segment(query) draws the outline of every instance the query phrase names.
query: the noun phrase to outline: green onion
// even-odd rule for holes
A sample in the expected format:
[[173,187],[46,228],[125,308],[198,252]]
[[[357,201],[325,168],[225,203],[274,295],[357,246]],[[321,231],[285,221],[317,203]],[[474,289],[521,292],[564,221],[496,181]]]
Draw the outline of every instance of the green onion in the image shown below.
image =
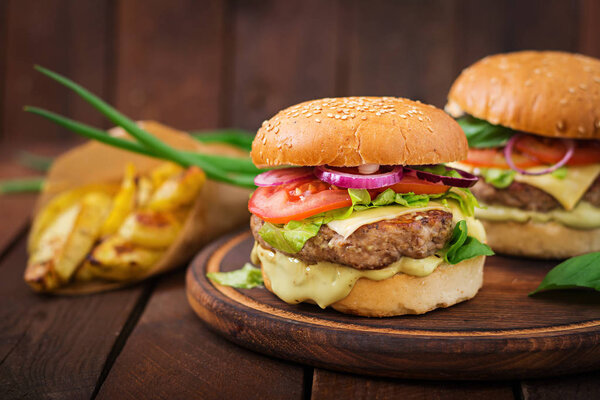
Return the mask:
[[46,172],[50,167],[53,161],[54,161],[52,157],[48,157],[35,154],[26,151],[22,151],[24,152],[19,153],[18,160],[20,164],[31,169],[42,172]]
[[34,177],[32,178],[23,178],[6,180],[0,181],[0,194],[12,193],[33,192],[39,192],[42,188],[44,181],[44,177]]
[[[35,69],[55,80],[74,91],[114,123],[129,133],[137,142],[111,136],[106,132],[39,108],[33,107],[25,107],[25,110],[49,119],[53,122],[81,135],[115,147],[152,157],[169,160],[186,167],[194,165],[203,169],[209,178],[241,186],[254,188],[253,179],[261,171],[252,164],[250,159],[212,155],[180,150],[175,149],[139,127],[136,123],[79,85],[65,77],[37,65]],[[234,141],[248,145],[247,139],[239,139],[240,131],[220,132],[221,141]],[[208,140],[217,141],[214,136]],[[235,140],[232,135],[239,137]]]
[[197,140],[204,143],[227,143],[243,149],[249,151],[251,150],[252,144],[254,137],[250,132],[238,129],[223,129],[215,131],[198,131],[190,132],[191,135]]

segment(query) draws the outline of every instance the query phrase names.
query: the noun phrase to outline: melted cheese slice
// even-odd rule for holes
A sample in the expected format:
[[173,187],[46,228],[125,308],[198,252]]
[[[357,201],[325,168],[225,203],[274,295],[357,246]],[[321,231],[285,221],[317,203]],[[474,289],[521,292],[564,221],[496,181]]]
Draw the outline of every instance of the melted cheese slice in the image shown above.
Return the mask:
[[364,225],[395,218],[402,215],[433,210],[440,210],[449,211],[449,209],[438,203],[425,207],[417,207],[413,208],[401,206],[386,206],[369,209],[362,211],[353,212],[350,217],[342,220],[335,220],[328,223],[328,227],[346,239],[359,228]]
[[[551,174],[539,175],[536,176],[530,175],[515,174],[515,181],[525,183],[544,191],[552,196],[567,210],[572,210],[600,174],[600,164],[592,164],[584,166],[571,166],[567,167],[567,176],[563,179],[557,178]],[[460,163],[451,163],[456,167],[472,173],[475,167]],[[543,169],[543,167],[535,167],[527,170],[534,172]]]

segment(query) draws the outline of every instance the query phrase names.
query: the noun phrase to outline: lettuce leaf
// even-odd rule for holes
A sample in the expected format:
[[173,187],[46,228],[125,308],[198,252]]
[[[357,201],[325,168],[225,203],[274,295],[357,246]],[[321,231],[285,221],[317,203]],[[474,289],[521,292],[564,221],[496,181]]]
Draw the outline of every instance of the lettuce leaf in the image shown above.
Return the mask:
[[228,272],[207,273],[207,277],[221,285],[247,289],[263,285],[263,280],[261,270],[248,263],[247,263],[240,269]]
[[452,237],[446,248],[446,253],[444,257],[445,261],[453,265],[468,259],[483,255],[494,255],[494,253],[490,247],[471,236],[468,236],[468,231],[466,221],[462,220],[457,223],[454,229]]
[[467,115],[456,120],[463,130],[468,140],[469,147],[474,148],[488,148],[504,146],[515,133],[512,129],[498,125],[494,125],[484,120]]
[[515,174],[516,176],[516,171],[512,170],[508,170],[491,168],[480,168],[480,174],[484,179],[486,183],[490,184],[496,188],[503,189],[509,186],[514,180]]

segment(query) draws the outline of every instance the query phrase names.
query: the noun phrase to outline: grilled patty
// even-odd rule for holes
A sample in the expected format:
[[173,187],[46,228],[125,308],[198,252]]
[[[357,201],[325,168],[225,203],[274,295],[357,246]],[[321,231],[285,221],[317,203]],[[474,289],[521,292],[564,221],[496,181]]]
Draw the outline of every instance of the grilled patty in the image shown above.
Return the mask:
[[[470,189],[476,197],[485,204],[495,205],[500,205],[517,208],[524,210],[531,211],[546,212],[555,209],[562,208],[561,204],[553,197],[549,194],[537,188],[525,183],[513,182],[506,189],[499,189],[481,179],[478,183]],[[582,200],[590,203],[596,207],[600,207],[600,178],[598,178],[590,187],[583,197]]]
[[293,254],[285,253],[267,244],[258,233],[265,221],[253,215],[251,219],[251,229],[255,239],[262,247],[280,252],[299,259],[309,264],[325,261],[349,266],[359,269],[381,269],[398,260],[404,256],[419,259],[433,255],[436,251],[441,250],[450,239],[452,234],[453,225],[451,213],[439,210],[433,210],[403,215],[396,218],[382,221],[362,226],[346,239],[332,230],[327,225],[323,225],[316,236],[307,241],[300,252]]

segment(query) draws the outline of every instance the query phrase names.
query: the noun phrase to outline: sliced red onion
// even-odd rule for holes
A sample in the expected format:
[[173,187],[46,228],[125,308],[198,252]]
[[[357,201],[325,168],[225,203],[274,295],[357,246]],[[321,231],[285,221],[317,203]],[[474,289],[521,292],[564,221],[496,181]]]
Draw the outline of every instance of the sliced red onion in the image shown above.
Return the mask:
[[392,185],[401,181],[403,174],[403,169],[400,165],[395,167],[389,172],[369,175],[355,174],[338,171],[325,166],[319,166],[315,168],[314,173],[320,180],[342,188],[365,189],[374,189]]
[[574,153],[575,147],[575,142],[570,139],[562,139],[567,148],[565,154],[562,159],[555,164],[548,168],[540,171],[533,172],[525,170],[516,166],[512,159],[512,154],[514,145],[519,138],[523,136],[523,134],[516,134],[510,138],[506,145],[504,149],[504,154],[506,161],[510,168],[524,175],[544,175],[552,172],[563,166],[570,160]]
[[453,170],[457,172],[461,175],[462,178],[445,176],[410,168],[405,167],[405,173],[408,175],[414,176],[420,179],[434,183],[438,183],[449,186],[466,188],[471,187],[476,184],[479,178],[474,175],[462,170],[445,166],[446,170]]
[[313,176],[313,167],[289,167],[291,168],[286,168],[271,170],[257,175],[254,180],[255,185],[263,187],[276,186],[298,181],[308,177]]

